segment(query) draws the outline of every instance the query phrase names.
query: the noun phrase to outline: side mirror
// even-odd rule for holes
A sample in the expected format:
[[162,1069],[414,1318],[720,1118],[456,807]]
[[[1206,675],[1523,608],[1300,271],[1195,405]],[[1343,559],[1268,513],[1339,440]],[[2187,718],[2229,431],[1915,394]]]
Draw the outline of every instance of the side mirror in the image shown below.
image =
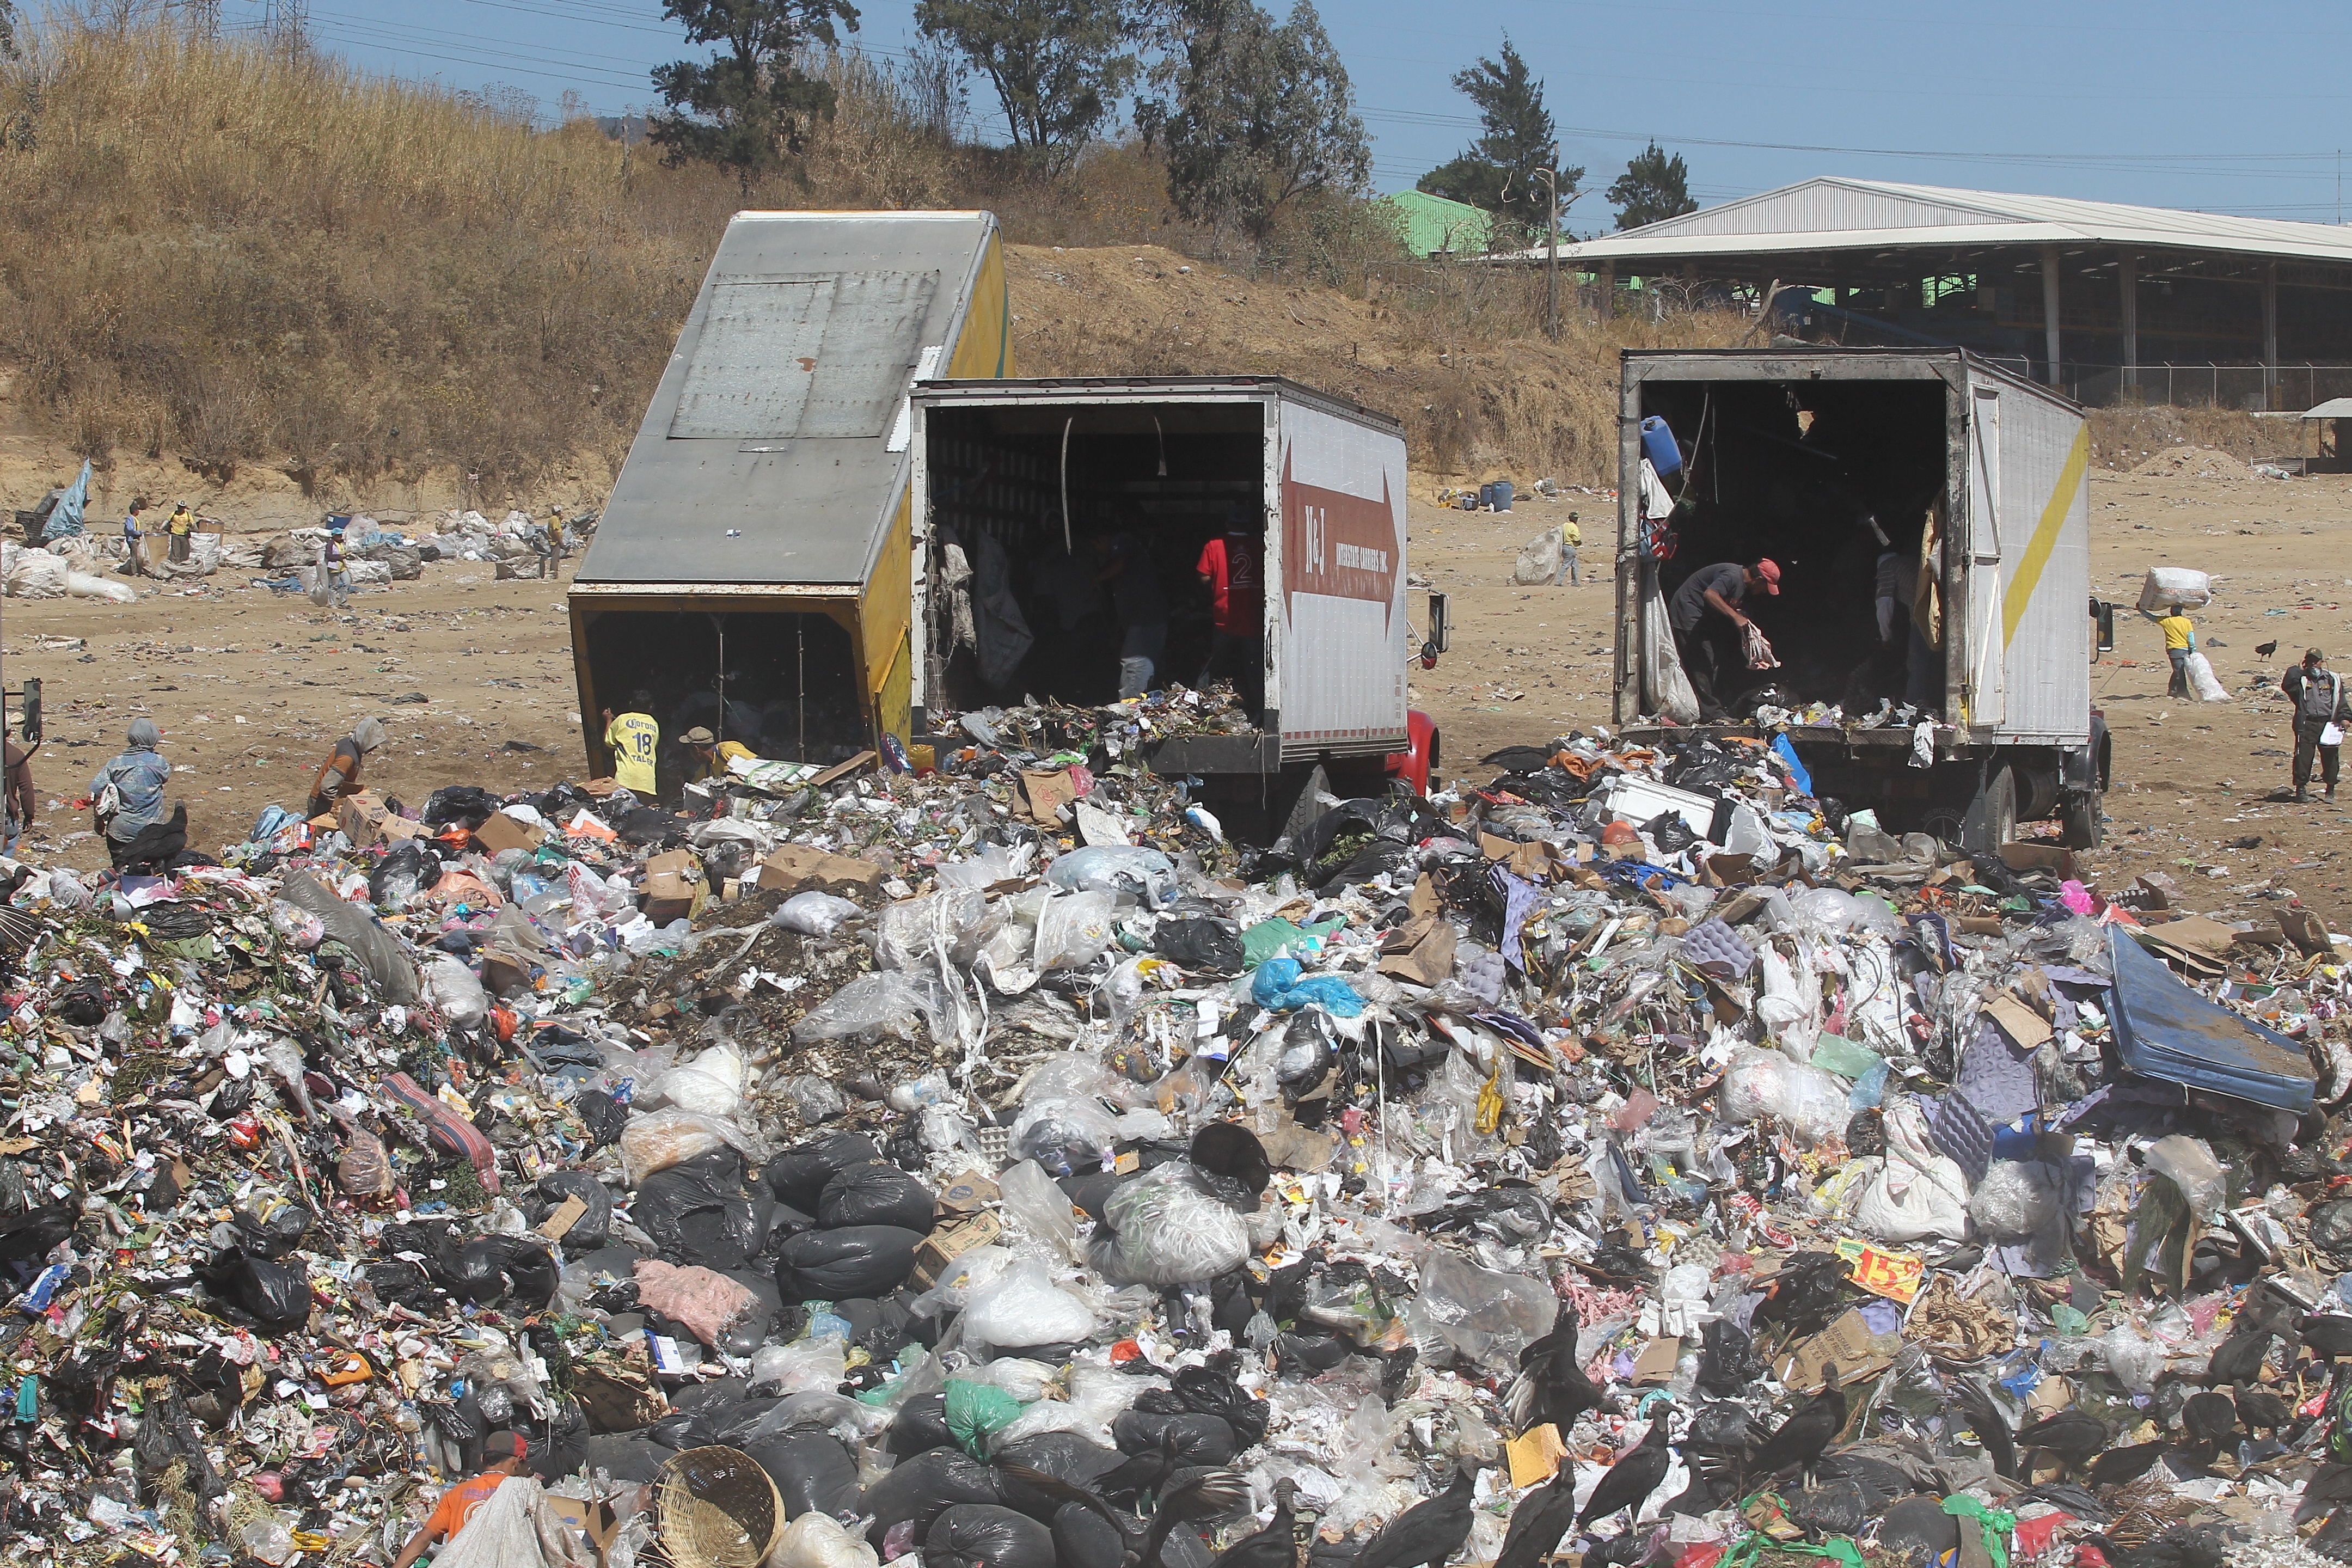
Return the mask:
[[1450,628],[1450,603],[1448,595],[1433,591],[1429,594],[1429,636],[1423,651],[1424,665],[1433,665],[1435,655],[1448,651]]

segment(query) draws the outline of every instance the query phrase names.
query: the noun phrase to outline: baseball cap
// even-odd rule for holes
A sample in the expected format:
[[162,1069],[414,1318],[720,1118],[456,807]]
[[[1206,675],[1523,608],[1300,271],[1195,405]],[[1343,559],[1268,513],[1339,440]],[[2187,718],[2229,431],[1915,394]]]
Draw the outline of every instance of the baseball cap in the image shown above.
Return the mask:
[[2322,649],[2315,647],[2306,648],[2305,657],[2306,660],[2315,662],[2324,661],[2326,656]]
[[714,732],[707,727],[697,726],[689,729],[682,733],[679,738],[682,743],[689,745],[709,745],[716,743]]
[[1755,570],[1764,581],[1768,594],[1777,595],[1780,591],[1781,570],[1777,563],[1768,558],[1758,561]]
[[512,1458],[527,1458],[528,1445],[525,1436],[509,1428],[489,1433],[484,1441],[484,1463],[488,1465]]

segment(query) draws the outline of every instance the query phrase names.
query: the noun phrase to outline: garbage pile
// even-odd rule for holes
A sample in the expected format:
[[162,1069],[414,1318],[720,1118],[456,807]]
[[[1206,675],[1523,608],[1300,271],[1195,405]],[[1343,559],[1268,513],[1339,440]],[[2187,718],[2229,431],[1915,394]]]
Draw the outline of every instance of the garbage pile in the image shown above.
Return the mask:
[[1335,802],[1312,781],[1273,847],[1244,850],[1186,790],[1134,761],[1148,708],[977,715],[931,771],[758,763],[668,808],[596,784],[511,801],[452,785],[409,812],[363,795],[315,821],[274,810],[221,859],[96,880],[22,867],[0,924],[16,1074],[0,1148],[0,1251],[13,1311],[14,1419],[0,1423],[0,1555],[13,1561],[493,1563],[1084,1568],[1504,1563],[2217,1563],[2246,1552],[2344,1552],[2352,1327],[2352,1126],[2326,1110],[2352,1088],[2336,940],[2303,910],[2237,925],[2189,912],[2160,877],[2103,892],[2044,845],[1970,858],[1813,796],[1790,753],[1737,742],[1637,752],[1592,736],[1496,753],[1484,787]]

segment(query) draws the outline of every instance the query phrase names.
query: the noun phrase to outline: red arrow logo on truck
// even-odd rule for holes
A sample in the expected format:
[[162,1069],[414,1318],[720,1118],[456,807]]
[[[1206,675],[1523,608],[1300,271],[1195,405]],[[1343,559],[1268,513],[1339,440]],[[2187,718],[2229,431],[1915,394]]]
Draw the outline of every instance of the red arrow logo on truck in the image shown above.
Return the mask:
[[1297,481],[1293,479],[1291,455],[1286,450],[1280,489],[1284,531],[1283,564],[1286,616],[1291,613],[1291,601],[1300,593],[1355,598],[1382,604],[1385,622],[1392,608],[1401,550],[1387,472],[1382,472],[1382,495],[1376,500]]

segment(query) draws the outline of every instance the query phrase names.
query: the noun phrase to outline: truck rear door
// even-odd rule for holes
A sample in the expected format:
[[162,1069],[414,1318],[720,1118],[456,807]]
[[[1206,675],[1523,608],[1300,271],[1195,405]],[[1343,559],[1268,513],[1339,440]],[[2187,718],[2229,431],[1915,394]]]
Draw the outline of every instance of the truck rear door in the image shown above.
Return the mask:
[[1281,516],[1277,547],[1268,554],[1269,617],[1279,639],[1268,708],[1277,707],[1284,760],[1304,760],[1320,753],[1381,755],[1405,747],[1408,638],[1405,611],[1406,474],[1402,436],[1286,398],[1282,402],[1269,453]]
[[2002,390],[1997,383],[1975,382],[1969,387],[1967,510],[1958,535],[1946,547],[1961,552],[1965,573],[1960,597],[1960,707],[1964,726],[1974,729],[2000,724],[2007,710],[2001,623],[2003,562],[2001,537]]

